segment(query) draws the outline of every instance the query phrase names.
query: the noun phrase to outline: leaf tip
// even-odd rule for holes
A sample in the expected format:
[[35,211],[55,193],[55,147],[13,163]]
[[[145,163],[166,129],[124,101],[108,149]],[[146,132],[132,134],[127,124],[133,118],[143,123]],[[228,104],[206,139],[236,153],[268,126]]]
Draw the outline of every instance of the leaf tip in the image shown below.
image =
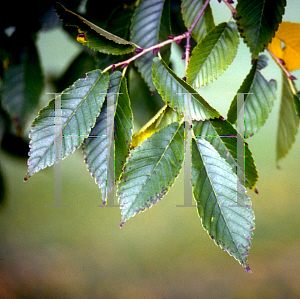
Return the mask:
[[120,228],[122,228],[124,224],[124,221],[121,221],[120,224]]
[[245,268],[245,269],[248,273],[252,273],[252,272],[249,266],[247,265]]

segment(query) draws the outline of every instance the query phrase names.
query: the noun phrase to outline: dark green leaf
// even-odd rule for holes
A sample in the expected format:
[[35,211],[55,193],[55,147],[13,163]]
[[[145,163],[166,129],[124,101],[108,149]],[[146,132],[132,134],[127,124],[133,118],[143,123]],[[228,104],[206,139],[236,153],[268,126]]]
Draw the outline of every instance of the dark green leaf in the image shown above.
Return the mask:
[[[109,77],[107,73],[102,74],[100,70],[95,70],[87,74],[86,79],[80,79],[74,83],[71,87],[66,89],[61,96],[61,109],[62,113],[61,117],[62,129],[62,158],[75,151],[81,144],[86,136],[87,137],[95,123],[97,117],[103,104],[108,87]],[[30,132],[30,149],[28,163],[28,171],[24,180],[26,180],[38,171],[52,165],[55,161],[54,146],[55,136],[54,111],[55,99],[52,99],[47,106],[42,109],[32,124],[32,128]]]
[[[215,26],[211,8],[209,4],[208,5],[203,14],[197,23],[192,33],[193,38],[198,42],[211,30],[212,30]],[[187,28],[190,28],[196,18],[197,15],[203,6],[206,0],[183,0],[181,5],[182,9],[183,19]]]
[[22,135],[25,126],[29,116],[36,108],[39,101],[39,97],[43,88],[43,76],[40,64],[38,53],[33,40],[30,39],[27,46],[24,48],[24,52],[20,56],[20,62],[18,63],[10,62],[8,69],[4,72],[4,79],[2,93],[2,105],[4,109],[14,121],[17,127],[18,135]]
[[208,33],[204,39],[194,48],[187,70],[187,82],[194,87],[199,88],[214,80],[221,75],[232,62],[236,54],[239,42],[237,29],[235,23],[231,22],[227,23],[221,23]]
[[[169,1],[161,0],[155,0],[151,1],[147,0],[141,0],[134,14],[132,23],[131,34],[131,40],[140,47],[144,49],[159,43],[167,39],[170,34],[169,15]],[[148,52],[135,61],[138,69],[151,91],[155,90],[152,80],[151,73],[151,67],[153,56],[153,52]],[[169,52],[171,46],[167,46],[167,48],[163,49],[164,53]]]
[[218,152],[222,158],[224,158],[231,167],[232,171],[236,173],[239,178],[245,174],[245,186],[252,189],[254,188],[258,178],[256,167],[252,154],[247,143],[244,143],[244,151],[245,161],[243,156],[239,158],[244,160],[244,170],[240,168],[237,164],[237,131],[230,123],[225,120],[219,119],[212,119],[214,120],[198,121],[200,122],[194,121],[193,124],[193,129],[195,136],[203,138],[207,141],[211,143]]
[[299,124],[299,119],[296,110],[294,97],[296,97],[292,92],[290,84],[294,84],[292,81],[288,82],[289,80],[284,72],[282,70],[282,88],[280,109],[279,114],[277,134],[276,149],[276,158],[277,162],[287,154],[295,140],[295,137],[297,133]]
[[136,45],[119,37],[110,33],[99,27],[77,14],[67,9],[59,3],[55,7],[57,13],[63,21],[67,26],[73,26],[78,28],[79,34],[77,40],[85,46],[97,51],[108,54],[119,55],[126,54],[134,51]]
[[285,9],[286,4],[286,0],[238,0],[236,8],[236,17],[238,28],[242,37],[249,47],[253,57],[258,57],[259,53],[263,51],[268,45],[271,41],[275,34],[282,19]]
[[129,157],[126,162],[124,171],[122,174],[118,189],[118,193],[122,211],[122,217],[121,226],[128,219],[136,214],[149,208],[159,200],[163,198],[173,184],[181,169],[184,158],[184,124],[175,122],[163,128],[152,135],[139,146],[132,150]]
[[[164,61],[157,58],[153,59],[152,71],[153,81],[158,91],[161,95],[165,103],[178,112],[182,115],[186,112],[189,117],[194,120],[203,120],[218,117],[219,113],[208,104],[191,86],[181,79],[168,67]],[[189,94],[187,93],[191,94],[191,106],[188,108],[185,107],[185,94]]]
[[[270,80],[269,82],[263,77],[258,69],[258,60],[256,59],[253,64],[252,68],[239,89],[237,93],[251,93],[244,95],[245,115],[245,138],[246,138],[255,133],[263,126],[271,111],[273,107],[276,96],[276,89],[277,85],[275,80]],[[232,102],[228,112],[228,121],[235,125],[237,118],[237,96],[235,96]]]
[[251,272],[247,262],[248,251],[251,245],[250,241],[253,235],[254,223],[254,214],[251,208],[251,203],[248,197],[242,192],[237,195],[245,196],[245,205],[238,205],[236,200],[237,194],[237,185],[240,184],[236,176],[232,171],[229,165],[219,154],[210,143],[200,137],[198,140],[193,139],[192,144],[192,182],[194,198],[197,201],[198,213],[202,221],[203,227],[214,241],[218,245],[239,261],[244,268],[249,272]]

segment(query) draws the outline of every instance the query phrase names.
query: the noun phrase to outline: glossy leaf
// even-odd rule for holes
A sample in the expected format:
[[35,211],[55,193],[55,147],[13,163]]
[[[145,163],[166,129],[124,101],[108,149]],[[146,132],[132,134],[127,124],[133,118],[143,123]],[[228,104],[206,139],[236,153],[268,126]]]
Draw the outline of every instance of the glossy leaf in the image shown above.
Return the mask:
[[4,77],[1,95],[1,100],[3,108],[9,115],[14,122],[18,135],[23,135],[23,130],[31,114],[36,108],[39,102],[39,98],[43,89],[43,76],[38,53],[33,40],[29,39],[27,44],[22,51],[19,57],[14,57],[15,59],[9,62],[8,68],[4,71]]
[[194,49],[191,56],[187,71],[187,82],[195,88],[199,88],[214,80],[221,75],[232,62],[236,54],[239,42],[237,29],[235,23],[230,22],[228,23],[221,23],[212,30],[206,36]]
[[[157,89],[165,103],[172,108],[182,115],[186,112],[189,117],[194,120],[203,120],[218,117],[219,113],[206,102],[192,87],[179,77],[168,67],[164,61],[157,58],[153,59],[152,71],[153,81]],[[191,105],[185,108],[185,94],[191,94]]]
[[[77,80],[70,88],[65,89],[61,97],[61,109],[62,143],[62,150],[61,157],[64,158],[69,154],[75,151],[81,144],[86,136],[87,137],[95,123],[97,117],[103,104],[108,87],[109,77],[107,73],[102,74],[100,70],[96,70],[87,74],[86,78]],[[55,99],[52,99],[47,106],[42,109],[32,124],[32,128],[30,132],[30,149],[28,163],[28,171],[24,180],[26,180],[38,171],[52,165],[55,161],[54,146],[55,136],[54,111]]]
[[[131,33],[131,41],[138,45],[140,47],[144,49],[159,43],[165,41],[171,33],[170,31],[169,14],[169,1],[161,0],[155,0],[151,1],[145,0],[141,0],[134,14],[132,22]],[[135,61],[135,63],[138,69],[151,91],[155,90],[152,80],[151,73],[151,68],[153,56],[153,52],[148,52]],[[170,44],[162,49],[169,54],[170,50]],[[163,56],[167,59],[169,57]]]
[[240,196],[245,196],[244,206],[237,204],[236,198],[237,196],[237,184],[240,184],[236,176],[232,171],[230,165],[223,159],[212,145],[206,140],[200,138],[192,141],[192,182],[194,198],[197,202],[198,213],[201,219],[203,227],[214,242],[240,262],[243,267],[249,272],[251,272],[247,262],[248,251],[251,245],[250,241],[253,235],[254,223],[254,214],[251,208],[251,203],[248,197],[242,193],[238,194]]
[[136,214],[149,208],[159,200],[163,198],[173,184],[181,169],[184,158],[184,126],[183,122],[180,123],[176,122],[166,126],[152,135],[139,146],[132,150],[128,159],[118,187],[118,192],[122,213],[122,217],[121,226],[128,219]]
[[244,143],[244,157],[238,157],[244,160],[244,170],[240,168],[237,164],[237,131],[228,121],[220,119],[212,119],[214,120],[198,121],[200,122],[194,121],[193,124],[193,129],[195,136],[200,137],[211,143],[213,147],[217,150],[220,156],[225,159],[230,166],[233,172],[237,174],[238,178],[245,174],[245,186],[252,189],[255,187],[258,177],[258,175],[252,154],[247,143]]
[[[211,8],[209,4],[208,5],[203,14],[197,23],[192,33],[192,37],[198,42],[210,31],[215,27],[214,21]],[[183,0],[181,4],[182,10],[183,19],[186,27],[190,28],[197,16],[197,15],[203,6],[205,2],[205,0]]]
[[[83,147],[83,151],[88,169],[101,189],[103,202],[106,203],[107,195],[111,190],[115,181],[119,178],[127,156],[129,152],[129,148],[131,141],[132,129],[133,125],[132,120],[132,112],[130,106],[130,102],[126,85],[126,78],[122,78],[121,72],[115,72],[110,77],[110,87],[107,93],[113,95],[113,103],[112,103],[106,99],[101,110],[101,112],[96,121],[96,123],[90,133],[89,138],[85,139]],[[112,121],[115,117],[115,127],[112,127]],[[112,165],[116,165],[113,170],[110,166]],[[111,153],[114,153],[112,157]],[[114,103],[115,107],[112,106]],[[108,107],[107,105],[112,105]]]
[[93,50],[108,54],[119,55],[126,54],[134,51],[136,45],[119,37],[108,32],[92,23],[81,16],[67,9],[58,2],[55,6],[56,11],[59,16],[67,26],[72,26],[77,27],[79,32],[78,36],[77,41]]
[[[245,107],[245,138],[259,131],[259,129],[263,126],[271,111],[273,107],[276,96],[276,89],[277,85],[275,80],[270,80],[269,82],[263,77],[258,69],[259,64],[257,58],[253,64],[252,68],[239,89],[237,93],[251,93],[244,95]],[[228,112],[228,121],[235,125],[237,118],[237,96],[235,96],[232,102]]]
[[294,84],[292,81],[288,82],[289,80],[286,76],[282,70],[282,86],[281,101],[279,113],[278,126],[277,130],[276,151],[276,158],[277,162],[287,154],[295,140],[295,137],[297,134],[299,123],[299,119],[297,115],[293,92],[292,92],[290,84]]
[[[268,48],[276,57],[284,61],[284,66],[288,71],[292,71],[300,68],[300,23],[282,22],[279,26],[278,30],[275,35],[272,41],[269,45]],[[284,44],[284,46],[281,45],[282,41]]]
[[286,4],[286,0],[238,0],[236,8],[236,22],[241,35],[252,53],[252,57],[258,57],[259,53],[263,51],[268,45],[271,41],[275,34],[282,19],[285,9]]

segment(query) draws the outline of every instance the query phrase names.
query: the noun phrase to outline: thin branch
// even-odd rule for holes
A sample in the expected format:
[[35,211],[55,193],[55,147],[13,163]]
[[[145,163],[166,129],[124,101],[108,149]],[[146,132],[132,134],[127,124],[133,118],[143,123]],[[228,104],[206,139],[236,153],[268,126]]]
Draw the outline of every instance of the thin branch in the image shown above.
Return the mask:
[[272,57],[281,68],[284,72],[286,75],[288,79],[293,80],[297,80],[297,78],[290,74],[284,66],[284,62],[273,54],[272,51],[271,52],[268,48],[266,49]]
[[210,1],[211,0],[206,0],[206,1],[198,14],[191,26],[188,30],[188,33],[191,34],[195,27],[197,23],[201,17],[204,12]]
[[185,38],[187,39],[185,55],[186,63],[186,70],[189,61],[190,51],[190,40],[191,34],[202,15],[204,11],[208,5],[210,1],[211,0],[206,0],[206,1],[195,19],[188,31],[180,35],[175,37],[171,37],[167,40],[161,43],[157,44],[145,49],[142,49],[138,48],[139,51],[141,51],[134,56],[126,60],[119,63],[108,66],[107,68],[102,71],[105,72],[111,69],[114,71],[116,67],[120,66],[123,68],[127,67],[129,63],[130,63],[135,60],[139,57],[151,51],[157,52],[160,48],[175,41],[180,41]]
[[183,39],[187,37],[187,35],[189,34],[185,33],[170,39],[169,39],[161,43],[157,44],[145,49],[142,49],[142,51],[134,56],[126,60],[119,63],[108,66],[103,72],[105,72],[112,68],[114,69],[119,66],[123,66],[124,67],[128,65],[131,62],[135,60],[139,57],[149,52],[162,47],[175,41],[178,41]]
[[190,50],[191,46],[190,45],[190,40],[192,32],[194,29],[197,23],[200,19],[204,12],[210,1],[211,0],[206,0],[206,2],[205,2],[197,16],[189,29],[188,28],[187,34],[185,50],[185,76],[187,73],[188,64],[190,59]]
[[233,1],[227,0],[223,0],[223,1],[231,11],[232,13],[233,18],[235,18],[236,12],[236,11],[231,4],[232,2],[233,4]]

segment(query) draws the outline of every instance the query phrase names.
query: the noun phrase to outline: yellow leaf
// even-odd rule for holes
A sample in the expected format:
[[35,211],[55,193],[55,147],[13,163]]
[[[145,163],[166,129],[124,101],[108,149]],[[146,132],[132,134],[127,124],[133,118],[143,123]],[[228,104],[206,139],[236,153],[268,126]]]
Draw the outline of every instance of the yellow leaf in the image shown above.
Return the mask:
[[[285,68],[289,71],[292,71],[300,68],[300,23],[282,22],[279,26],[279,28],[275,35],[271,43],[269,44],[268,49],[278,58],[283,60],[285,64]],[[282,47],[281,42],[285,43]]]

